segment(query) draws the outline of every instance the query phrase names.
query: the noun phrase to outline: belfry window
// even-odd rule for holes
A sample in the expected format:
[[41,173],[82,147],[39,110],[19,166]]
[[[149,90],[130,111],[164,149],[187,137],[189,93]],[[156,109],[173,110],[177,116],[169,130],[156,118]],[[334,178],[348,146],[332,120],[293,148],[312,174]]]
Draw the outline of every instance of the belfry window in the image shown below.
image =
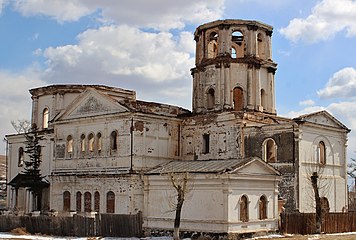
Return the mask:
[[327,164],[326,163],[326,149],[325,145],[323,141],[320,141],[318,147],[318,155],[319,163],[323,165]]
[[265,111],[266,107],[266,94],[264,89],[261,89],[261,97],[260,95],[261,99],[261,105]]
[[261,33],[260,32],[257,36],[257,44],[258,56],[263,59],[264,59],[266,54],[265,53],[265,48],[264,35]]
[[272,139],[268,139],[264,142],[263,147],[263,151],[264,155],[263,157],[266,162],[271,163],[275,163],[277,160],[277,147],[274,140]]
[[244,107],[244,99],[243,92],[242,88],[238,87],[235,87],[233,91],[233,100],[234,110],[237,111],[242,111]]
[[208,58],[215,58],[217,56],[218,50],[218,34],[216,32],[212,32],[210,35],[208,45]]
[[237,57],[236,48],[232,47],[231,50],[231,58],[236,59]]
[[48,128],[49,114],[49,110],[50,109],[46,108],[43,110],[42,119],[43,120],[42,125],[43,129],[44,129]]
[[97,149],[98,153],[100,153],[102,149],[102,136],[100,132],[97,134],[97,143],[96,141]]
[[214,89],[210,88],[207,93],[207,109],[213,109],[215,104],[215,93]]
[[236,53],[236,58],[240,58],[244,57],[245,47],[244,41],[244,37],[242,33],[243,32],[238,31],[234,31],[232,34],[231,39],[231,44],[234,49],[235,49]]

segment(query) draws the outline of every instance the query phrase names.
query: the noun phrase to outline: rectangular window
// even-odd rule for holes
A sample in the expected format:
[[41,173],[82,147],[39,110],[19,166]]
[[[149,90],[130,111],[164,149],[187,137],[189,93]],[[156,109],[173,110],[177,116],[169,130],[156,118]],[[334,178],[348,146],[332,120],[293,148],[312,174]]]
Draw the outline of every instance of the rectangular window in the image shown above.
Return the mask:
[[210,146],[210,135],[208,134],[203,134],[203,146],[201,147],[203,147],[202,151],[203,149],[202,153],[205,154],[209,153],[210,149],[209,150]]

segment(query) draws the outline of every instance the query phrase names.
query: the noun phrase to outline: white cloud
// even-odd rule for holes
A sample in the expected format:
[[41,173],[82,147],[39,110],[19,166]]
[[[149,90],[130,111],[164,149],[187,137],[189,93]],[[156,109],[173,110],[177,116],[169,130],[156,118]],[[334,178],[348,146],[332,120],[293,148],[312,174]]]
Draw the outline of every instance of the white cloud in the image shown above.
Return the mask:
[[312,9],[312,13],[304,19],[302,18],[296,18],[291,20],[288,26],[279,30],[286,38],[294,42],[301,41],[312,43],[331,38],[337,33],[346,29],[348,37],[356,35],[356,1],[352,0],[322,0],[316,4],[316,6]]
[[313,100],[309,99],[302,101],[299,102],[299,105],[304,106],[311,106],[315,104],[315,102]]
[[191,86],[191,81],[190,68],[194,67],[194,58],[192,55],[195,44],[191,33],[183,32],[176,39],[171,33],[165,32],[152,33],[143,31],[133,27],[125,26],[105,26],[95,30],[88,30],[82,33],[77,37],[78,41],[78,45],[70,45],[55,47],[51,47],[44,50],[44,57],[47,58],[47,68],[43,77],[47,82],[58,83],[97,83],[122,87],[137,90],[139,96],[145,99],[158,100],[157,92],[166,92],[165,96],[169,96],[172,98],[161,99],[161,101],[167,100],[186,107],[190,107],[191,93],[190,89],[185,92],[185,98],[181,99],[175,93],[175,89],[180,89],[184,86]]
[[0,76],[2,88],[1,86],[0,91],[0,124],[1,128],[0,130],[0,134],[2,138],[7,134],[16,133],[12,126],[11,123],[12,120],[26,119],[29,120],[31,119],[31,115],[30,111],[31,107],[31,96],[27,90],[46,84],[39,79],[39,74],[34,71],[30,69],[20,74],[15,74],[7,72],[0,70]]
[[335,97],[342,98],[352,98],[356,97],[356,69],[352,68],[353,67],[348,67],[342,69],[335,73],[334,74],[328,81],[325,87],[317,92],[320,98],[331,98]]
[[2,11],[8,3],[10,1],[6,0],[0,0],[0,13],[1,15]]
[[55,19],[59,22],[71,21],[75,21],[84,16],[100,11],[104,22],[113,22],[117,24],[124,22],[129,25],[135,26],[146,27],[163,30],[174,29],[179,29],[184,27],[186,23],[199,24],[220,18],[222,16],[224,7],[224,0],[209,0],[205,1],[201,0],[197,1],[183,0],[178,1],[170,0],[157,0],[153,3],[150,1],[135,0],[127,1],[119,1],[83,0],[73,0],[69,1],[55,0],[48,1],[42,0],[34,0],[30,1],[24,0],[14,0],[14,7],[24,15],[42,15],[49,16]]

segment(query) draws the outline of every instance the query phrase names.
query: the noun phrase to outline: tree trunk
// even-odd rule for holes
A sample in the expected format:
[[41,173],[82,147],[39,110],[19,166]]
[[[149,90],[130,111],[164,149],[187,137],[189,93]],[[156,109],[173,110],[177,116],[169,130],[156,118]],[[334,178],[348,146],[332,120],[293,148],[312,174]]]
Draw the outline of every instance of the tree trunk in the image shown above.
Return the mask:
[[181,216],[181,212],[184,200],[183,196],[183,193],[179,191],[178,194],[177,200],[176,211],[174,225],[173,239],[175,240],[179,240],[180,239],[179,232]]
[[321,233],[321,229],[322,215],[321,202],[320,198],[317,184],[318,182],[318,176],[316,172],[315,171],[311,177],[312,186],[314,191],[315,196],[316,212],[316,223],[315,221],[316,227],[316,231],[315,233],[319,234]]

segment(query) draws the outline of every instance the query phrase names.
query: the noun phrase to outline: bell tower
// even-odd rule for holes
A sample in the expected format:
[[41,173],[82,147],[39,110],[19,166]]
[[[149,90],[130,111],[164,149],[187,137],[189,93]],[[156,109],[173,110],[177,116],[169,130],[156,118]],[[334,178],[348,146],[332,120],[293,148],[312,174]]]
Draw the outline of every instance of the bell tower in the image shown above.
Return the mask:
[[271,45],[272,27],[268,25],[255,21],[241,20],[219,20],[201,25],[197,28],[194,35],[196,43],[196,67],[191,70],[193,77],[193,104],[192,108],[194,113],[202,113],[212,111],[256,111],[271,114],[276,114],[275,105],[275,98],[274,75],[278,65],[272,61]]

